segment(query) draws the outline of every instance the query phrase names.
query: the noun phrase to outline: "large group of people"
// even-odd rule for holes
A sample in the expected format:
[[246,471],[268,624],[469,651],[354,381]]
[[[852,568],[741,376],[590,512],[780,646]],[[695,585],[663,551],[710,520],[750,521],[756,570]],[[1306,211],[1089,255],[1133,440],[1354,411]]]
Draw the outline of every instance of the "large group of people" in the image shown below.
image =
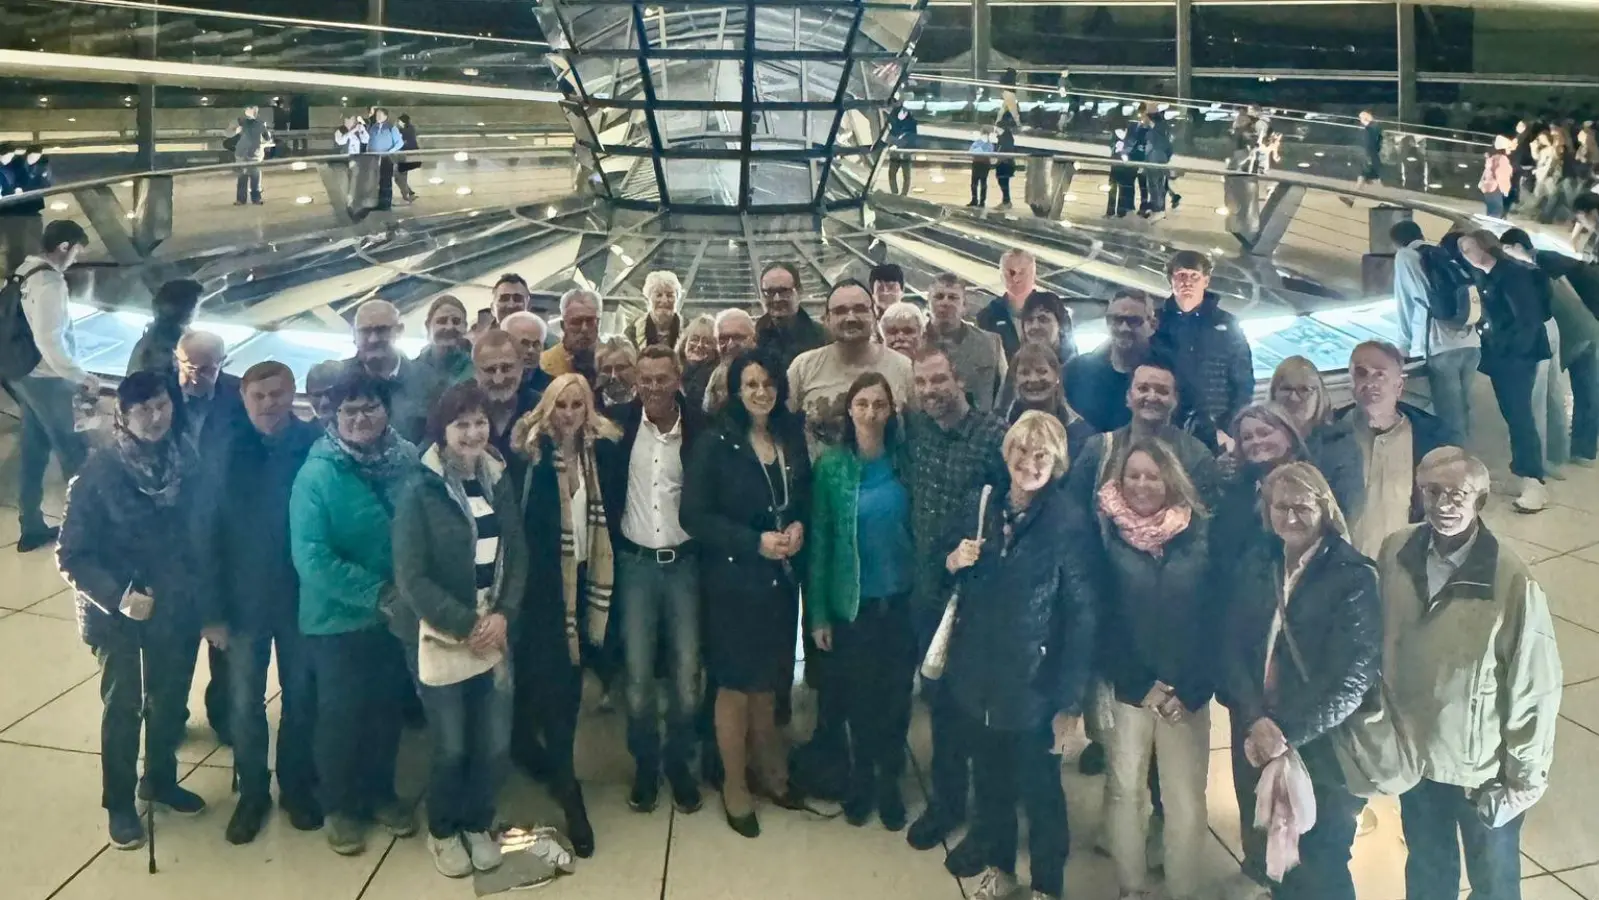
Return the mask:
[[[427,346],[414,360],[399,352],[400,311],[378,298],[353,311],[354,357],[316,366],[303,385],[312,416],[297,416],[295,375],[276,360],[227,376],[222,339],[192,327],[200,284],[168,284],[115,397],[115,427],[85,463],[72,397],[98,383],[76,363],[63,274],[88,239],[76,223],[51,222],[23,295],[41,361],[10,385],[24,407],[23,550],[57,541],[58,566],[76,592],[83,638],[101,661],[103,802],[115,848],[144,844],[138,801],[192,815],[208,802],[179,783],[176,756],[200,645],[212,648],[209,723],[233,747],[239,797],[224,836],[250,843],[272,815],[265,680],[274,651],[282,698],[275,767],[279,804],[295,829],[322,829],[334,853],[360,854],[373,827],[401,837],[417,830],[415,809],[395,793],[395,758],[407,719],[425,723],[432,746],[424,830],[437,870],[454,878],[500,865],[498,787],[511,764],[548,786],[577,856],[598,846],[573,756],[585,672],[625,699],[634,811],[657,809],[663,780],[676,810],[691,814],[711,787],[733,832],[755,839],[767,805],[804,814],[831,799],[854,827],[876,820],[920,851],[949,845],[944,865],[986,900],[1018,892],[1019,808],[1026,814],[1031,897],[1062,898],[1069,843],[1062,757],[1105,770],[1105,841],[1124,898],[1152,892],[1146,835],[1163,829],[1166,892],[1180,900],[1202,896],[1211,701],[1228,709],[1247,875],[1282,898],[1354,898],[1348,863],[1364,796],[1401,792],[1411,897],[1455,891],[1463,843],[1476,893],[1515,900],[1519,825],[1547,786],[1562,681],[1548,605],[1525,565],[1481,520],[1489,476],[1444,420],[1402,402],[1405,352],[1376,340],[1353,350],[1354,406],[1338,410],[1309,360],[1287,359],[1256,403],[1249,346],[1235,318],[1220,308],[1206,255],[1181,250],[1168,263],[1170,298],[1121,291],[1108,305],[1109,342],[1076,354],[1070,316],[1022,249],[1003,255],[1003,292],[981,308],[956,276],[934,278],[924,314],[893,264],[828,286],[811,314],[798,266],[773,260],[759,273],[759,317],[735,308],[685,321],[677,276],[650,273],[643,318],[605,336],[603,298],[582,288],[561,296],[559,338],[530,310],[526,280],[501,276],[484,322],[448,294],[426,308]],[[913,818],[900,789],[917,686],[931,722],[931,796]],[[1505,337],[1496,291],[1512,291],[1498,246],[1472,233],[1460,250],[1487,278],[1485,354]],[[38,514],[39,478],[51,450],[73,477],[59,534]],[[818,710],[804,746],[787,746],[797,644]]]

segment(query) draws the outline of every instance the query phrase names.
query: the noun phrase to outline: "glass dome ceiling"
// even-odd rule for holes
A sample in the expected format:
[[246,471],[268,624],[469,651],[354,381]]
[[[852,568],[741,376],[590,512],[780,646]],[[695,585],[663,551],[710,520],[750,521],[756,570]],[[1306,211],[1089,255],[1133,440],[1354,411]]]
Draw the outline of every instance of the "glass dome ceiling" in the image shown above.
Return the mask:
[[822,211],[859,206],[883,148],[888,116],[902,86],[922,23],[926,0],[810,0],[648,3],[637,0],[538,0],[536,10],[553,48],[549,58],[564,96],[563,109],[577,139],[575,150],[593,191],[622,207],[695,212],[785,212]]

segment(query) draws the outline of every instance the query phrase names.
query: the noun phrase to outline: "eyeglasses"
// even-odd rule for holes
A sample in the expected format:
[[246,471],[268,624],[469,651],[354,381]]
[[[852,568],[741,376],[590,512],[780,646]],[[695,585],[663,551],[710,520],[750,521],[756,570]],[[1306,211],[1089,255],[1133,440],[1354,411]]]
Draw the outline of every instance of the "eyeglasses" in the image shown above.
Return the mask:
[[1317,388],[1310,386],[1301,386],[1281,385],[1275,389],[1275,394],[1284,394],[1299,398],[1307,398],[1317,394]]
[[797,293],[794,287],[776,287],[766,288],[762,287],[761,292],[762,296],[767,299],[783,299],[792,298]]
[[1148,321],[1147,317],[1136,315],[1111,315],[1106,318],[1112,326],[1136,327],[1141,325]]
[[1474,497],[1475,491],[1469,488],[1451,488],[1435,484],[1426,484],[1421,486],[1422,495],[1427,501],[1435,503],[1446,500],[1455,505],[1464,505]]
[[384,411],[384,407],[376,402],[362,405],[341,405],[338,410],[338,415],[352,421],[360,419],[369,421],[377,417]]

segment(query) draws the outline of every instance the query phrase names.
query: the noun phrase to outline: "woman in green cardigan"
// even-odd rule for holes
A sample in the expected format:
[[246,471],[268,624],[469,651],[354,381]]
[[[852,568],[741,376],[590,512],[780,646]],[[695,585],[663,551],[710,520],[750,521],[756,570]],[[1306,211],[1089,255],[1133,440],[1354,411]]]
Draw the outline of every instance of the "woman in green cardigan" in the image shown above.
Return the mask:
[[909,493],[896,466],[897,402],[885,377],[870,371],[857,378],[846,395],[847,417],[842,445],[828,449],[815,464],[813,486],[813,517],[805,595],[808,620],[817,648],[835,655],[836,681],[843,695],[853,766],[845,813],[850,824],[863,826],[876,808],[884,827],[895,832],[905,826],[906,813],[899,787],[910,713],[915,647],[908,604],[912,581],[912,549]]

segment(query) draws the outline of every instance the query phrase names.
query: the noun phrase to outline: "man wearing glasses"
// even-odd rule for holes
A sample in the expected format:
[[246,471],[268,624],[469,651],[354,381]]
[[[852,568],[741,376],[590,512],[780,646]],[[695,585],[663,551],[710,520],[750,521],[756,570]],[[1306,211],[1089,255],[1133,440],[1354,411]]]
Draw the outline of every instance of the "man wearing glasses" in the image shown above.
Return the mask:
[[1076,356],[1066,366],[1065,388],[1069,405],[1099,432],[1110,432],[1128,425],[1133,417],[1127,398],[1134,370],[1148,358],[1156,324],[1155,300],[1142,291],[1126,289],[1117,292],[1109,304],[1105,317],[1110,339],[1092,352]]
[[596,348],[599,342],[599,323],[603,308],[603,299],[592,290],[577,288],[568,291],[561,297],[559,305],[562,329],[561,343],[543,353],[540,359],[540,368],[552,379],[561,375],[576,372],[583,375],[592,388],[597,380]]
[[800,307],[800,279],[797,267],[787,261],[769,263],[762,271],[759,283],[764,314],[756,320],[757,344],[759,348],[771,354],[786,368],[799,354],[821,347],[829,342],[827,331]]
[[1255,385],[1251,349],[1236,317],[1220,308],[1218,296],[1208,290],[1212,269],[1211,260],[1201,252],[1186,250],[1175,253],[1167,263],[1167,274],[1173,291],[1161,311],[1151,346],[1174,363],[1181,388],[1195,410],[1220,428],[1228,427],[1236,414],[1251,401]]
[[429,368],[404,357],[395,344],[404,330],[398,309],[389,301],[373,298],[357,307],[354,324],[356,355],[345,362],[346,371],[360,369],[372,376],[390,383],[392,400],[390,421],[397,433],[412,443],[421,442],[428,412],[434,399],[442,392],[442,385]]

